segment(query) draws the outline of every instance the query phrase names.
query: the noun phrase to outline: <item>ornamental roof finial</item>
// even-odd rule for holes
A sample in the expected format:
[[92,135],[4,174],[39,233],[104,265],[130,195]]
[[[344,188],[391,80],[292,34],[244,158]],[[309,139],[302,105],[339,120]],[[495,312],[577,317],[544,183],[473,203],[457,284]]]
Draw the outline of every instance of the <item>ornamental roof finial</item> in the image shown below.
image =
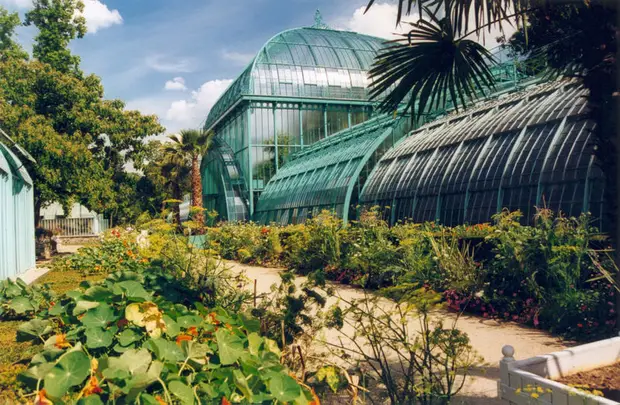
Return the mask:
[[325,24],[323,20],[322,15],[319,9],[317,9],[315,13],[315,17],[314,18],[315,22],[312,28],[319,29],[330,29],[330,27],[326,24]]

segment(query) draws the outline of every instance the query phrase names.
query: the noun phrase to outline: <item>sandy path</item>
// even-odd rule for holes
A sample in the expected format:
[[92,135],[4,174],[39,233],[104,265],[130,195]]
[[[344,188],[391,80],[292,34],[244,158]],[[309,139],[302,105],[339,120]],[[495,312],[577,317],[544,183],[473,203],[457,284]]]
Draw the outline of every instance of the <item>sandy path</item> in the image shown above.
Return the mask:
[[[488,365],[481,370],[476,370],[475,375],[469,379],[464,389],[454,403],[459,404],[483,405],[502,404],[496,397],[499,374],[498,364],[502,357],[501,348],[508,343],[515,348],[516,358],[521,359],[565,349],[565,344],[560,339],[545,332],[509,322],[498,322],[471,316],[462,316],[458,322],[458,328],[469,335],[473,346],[483,358]],[[226,263],[235,273],[244,273],[251,280],[257,280],[257,290],[258,294],[270,292],[270,285],[280,282],[279,272],[283,269],[248,266],[233,262]],[[363,291],[349,286],[335,285],[338,295],[345,299],[358,299],[364,296]],[[437,314],[447,321],[454,319],[454,314],[445,311],[441,311]],[[298,277],[295,282],[299,285],[305,281],[305,277]],[[337,298],[329,298],[328,305],[335,303]],[[389,301],[385,300],[385,305],[390,305]],[[328,333],[327,340],[333,333]]]

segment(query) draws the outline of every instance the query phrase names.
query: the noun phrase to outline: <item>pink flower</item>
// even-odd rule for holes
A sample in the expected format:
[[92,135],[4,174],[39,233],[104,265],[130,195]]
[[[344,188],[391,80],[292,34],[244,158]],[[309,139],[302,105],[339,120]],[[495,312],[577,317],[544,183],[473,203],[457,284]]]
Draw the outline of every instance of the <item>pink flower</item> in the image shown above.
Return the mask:
[[484,312],[483,315],[484,318],[487,318],[488,317],[488,313],[486,312]]
[[507,312],[505,312],[504,315],[504,317],[508,318],[510,314]]
[[518,319],[518,315],[514,315],[513,314],[512,319],[516,321]]

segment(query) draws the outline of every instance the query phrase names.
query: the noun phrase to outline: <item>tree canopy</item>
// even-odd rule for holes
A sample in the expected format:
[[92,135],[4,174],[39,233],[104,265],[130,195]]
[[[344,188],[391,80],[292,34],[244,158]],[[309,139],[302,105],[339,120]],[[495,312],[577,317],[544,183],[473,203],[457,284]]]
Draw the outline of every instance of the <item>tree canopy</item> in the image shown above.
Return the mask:
[[137,111],[127,111],[122,100],[106,100],[100,79],[94,75],[84,75],[79,68],[79,57],[72,55],[68,48],[69,42],[85,34],[84,19],[75,11],[84,6],[76,0],[35,0],[33,9],[26,14],[26,22],[40,29],[33,46],[33,58],[29,57],[14,40],[14,32],[19,22],[19,16],[0,8],[0,115],[1,126],[37,160],[37,164],[25,163],[35,183],[35,217],[39,219],[39,209],[52,202],[60,202],[66,206],[71,202],[78,202],[99,213],[116,212],[136,203],[127,199],[127,187],[135,189],[139,176],[126,173],[125,167],[131,162],[138,168],[143,167],[147,147],[144,141],[148,136],[162,133],[164,129],[155,115],[144,115]]

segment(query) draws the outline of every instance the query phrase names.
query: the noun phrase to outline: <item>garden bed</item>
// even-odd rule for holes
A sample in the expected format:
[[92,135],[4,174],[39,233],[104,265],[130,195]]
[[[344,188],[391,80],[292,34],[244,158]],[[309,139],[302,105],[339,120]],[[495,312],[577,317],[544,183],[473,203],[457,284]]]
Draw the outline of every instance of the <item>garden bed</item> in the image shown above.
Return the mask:
[[612,365],[588,371],[581,372],[559,379],[558,382],[570,386],[592,392],[601,392],[605,398],[620,402],[620,361]]

